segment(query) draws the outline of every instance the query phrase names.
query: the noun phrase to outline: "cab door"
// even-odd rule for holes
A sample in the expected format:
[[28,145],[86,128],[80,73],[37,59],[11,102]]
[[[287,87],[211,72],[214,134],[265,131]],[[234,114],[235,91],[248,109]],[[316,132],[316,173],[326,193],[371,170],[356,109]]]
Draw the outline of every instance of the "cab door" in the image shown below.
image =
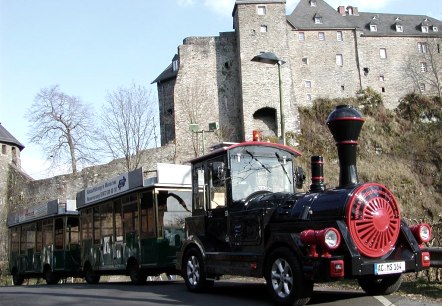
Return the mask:
[[217,243],[216,247],[218,251],[228,251],[229,239],[227,229],[227,209],[226,178],[225,172],[226,170],[224,156],[221,156],[214,159],[208,160],[206,166],[206,173],[205,180],[208,191],[206,195],[207,197],[207,212],[206,233],[210,239],[215,239]]

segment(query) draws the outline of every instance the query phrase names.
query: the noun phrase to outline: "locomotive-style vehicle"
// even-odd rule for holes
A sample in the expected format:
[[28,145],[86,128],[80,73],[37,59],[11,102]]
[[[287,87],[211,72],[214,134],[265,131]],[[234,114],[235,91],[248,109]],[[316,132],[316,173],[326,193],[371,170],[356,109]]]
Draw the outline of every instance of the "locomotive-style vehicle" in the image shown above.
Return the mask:
[[234,275],[254,277],[264,277],[271,296],[278,304],[291,305],[302,305],[308,302],[313,292],[314,282],[326,282],[344,279],[357,279],[363,290],[370,295],[390,294],[399,288],[403,273],[420,271],[430,266],[430,254],[423,244],[431,239],[431,227],[425,223],[409,227],[401,218],[399,206],[392,192],[386,187],[377,183],[358,183],[356,160],[357,142],[364,120],[359,112],[351,106],[337,106],[328,118],[327,124],[336,142],[340,164],[339,187],[326,189],[323,176],[323,157],[312,156],[312,182],[307,192],[297,192],[296,188],[301,188],[305,176],[296,165],[295,158],[301,154],[289,146],[262,142],[247,142],[221,147],[204,156],[192,160],[192,217],[186,218],[186,230],[187,238],[177,256],[177,268],[181,273],[189,290],[195,292],[203,291],[222,275]]

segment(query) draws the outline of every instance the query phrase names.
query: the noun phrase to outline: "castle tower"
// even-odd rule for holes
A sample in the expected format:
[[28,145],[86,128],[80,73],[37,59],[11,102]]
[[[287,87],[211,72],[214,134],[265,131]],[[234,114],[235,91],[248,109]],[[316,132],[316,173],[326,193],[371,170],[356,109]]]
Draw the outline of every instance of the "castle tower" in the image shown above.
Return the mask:
[[[234,27],[236,35],[239,64],[240,86],[242,93],[242,115],[245,141],[251,139],[253,130],[261,130],[264,137],[269,136],[281,137],[281,113],[290,120],[285,119],[285,132],[295,131],[298,127],[297,118],[297,108],[295,103],[291,75],[291,71],[288,33],[290,29],[286,19],[285,8],[286,0],[263,0],[259,1],[243,0],[236,0],[233,12]],[[266,52],[271,52],[284,62],[278,69],[278,64],[269,64],[251,61],[253,57]],[[280,86],[278,73],[280,67],[281,82]],[[280,89],[282,94],[280,99]]]
[[[11,166],[20,169],[21,165],[20,152],[25,147],[0,124],[0,145],[1,149],[0,154],[0,220],[6,220],[7,210],[6,208],[8,188],[8,180],[9,170]],[[6,259],[6,234],[7,233],[5,224],[0,226],[0,262]]]

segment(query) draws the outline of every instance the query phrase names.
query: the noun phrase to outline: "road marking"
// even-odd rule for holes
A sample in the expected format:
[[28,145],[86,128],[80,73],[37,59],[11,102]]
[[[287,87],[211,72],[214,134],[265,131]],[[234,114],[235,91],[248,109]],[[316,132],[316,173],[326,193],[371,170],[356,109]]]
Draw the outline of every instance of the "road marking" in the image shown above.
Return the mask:
[[383,296],[372,296],[376,299],[383,305],[386,306],[396,306],[388,300],[388,299]]

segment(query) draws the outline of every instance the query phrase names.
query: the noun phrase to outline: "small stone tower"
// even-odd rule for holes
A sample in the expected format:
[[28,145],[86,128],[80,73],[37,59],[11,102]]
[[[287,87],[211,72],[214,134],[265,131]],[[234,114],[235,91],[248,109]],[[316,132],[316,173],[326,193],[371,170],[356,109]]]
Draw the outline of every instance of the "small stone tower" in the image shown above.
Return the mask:
[[[294,98],[290,64],[289,38],[288,37],[290,29],[286,19],[285,8],[286,0],[262,0],[258,1],[244,0],[236,0],[233,12],[233,22],[236,35],[241,85],[243,123],[245,140],[250,140],[252,136],[252,130],[261,130],[264,136],[274,136],[281,137],[281,114],[290,119],[285,121],[285,132],[294,131],[298,128],[297,123],[297,109]],[[255,56],[271,51],[279,59],[278,64],[271,64],[252,61]],[[280,68],[281,83],[279,83],[278,72]]]

